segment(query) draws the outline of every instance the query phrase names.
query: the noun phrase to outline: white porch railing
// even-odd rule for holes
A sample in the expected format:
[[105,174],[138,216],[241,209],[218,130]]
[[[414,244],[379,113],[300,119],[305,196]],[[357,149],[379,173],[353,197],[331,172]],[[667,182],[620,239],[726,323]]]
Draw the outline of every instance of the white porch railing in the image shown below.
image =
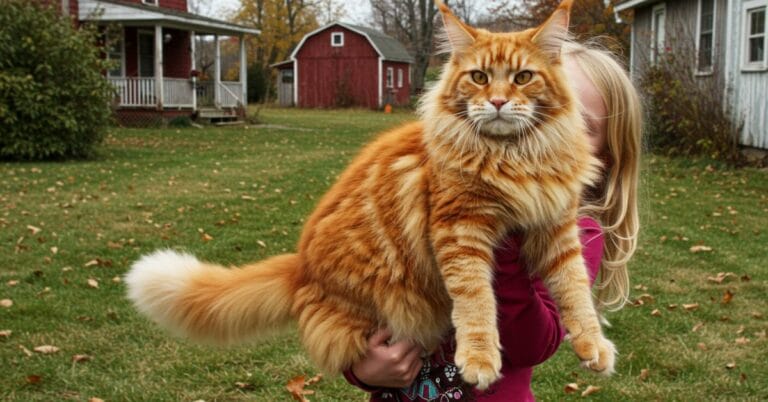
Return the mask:
[[107,78],[116,88],[118,99],[119,106],[147,106],[156,105],[155,79],[153,78],[124,77],[126,78]]
[[194,88],[191,80],[175,78],[164,78],[163,81],[163,105],[170,107],[195,107],[193,100],[193,92]]
[[226,81],[221,81],[219,89],[219,95],[220,105],[223,107],[235,107],[241,104],[245,104],[242,101],[242,85],[240,82]]
[[[212,82],[197,82],[197,106],[193,94],[195,88],[190,80],[181,78],[163,78],[163,107],[185,107],[196,108],[201,105],[206,105],[209,101],[213,103]],[[155,78],[125,77],[123,78],[107,78],[116,88],[119,106],[130,107],[139,107],[156,106]],[[217,89],[219,97],[219,107],[236,107],[243,104],[242,83],[231,81],[221,81]]]

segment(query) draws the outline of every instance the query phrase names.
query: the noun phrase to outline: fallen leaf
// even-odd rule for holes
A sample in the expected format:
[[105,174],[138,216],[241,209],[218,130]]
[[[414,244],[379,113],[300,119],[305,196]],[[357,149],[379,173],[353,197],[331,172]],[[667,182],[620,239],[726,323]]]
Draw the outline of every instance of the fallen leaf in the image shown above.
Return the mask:
[[748,379],[747,378],[746,374],[742,372],[741,374],[740,372],[740,376],[739,381],[743,383],[744,382]]
[[576,383],[569,383],[564,387],[564,391],[566,394],[570,394],[575,392],[579,390],[579,385]]
[[758,338],[762,339],[766,339],[766,330],[762,330],[762,331],[755,332],[754,335]]
[[725,367],[730,370],[730,369],[734,369],[736,367],[736,363],[734,362],[728,362]]
[[761,319],[763,318],[763,314],[762,313],[753,311],[752,313],[751,311],[751,316],[756,319]]
[[723,295],[721,303],[724,304],[729,304],[733,298],[734,294],[734,293],[727,289]]
[[737,345],[745,345],[749,343],[750,343],[750,339],[749,339],[745,337],[740,337],[734,340]]
[[19,349],[21,349],[23,353],[29,357],[33,356],[33,353],[28,349],[22,345],[18,345]]
[[655,317],[661,316],[661,313],[659,309],[654,309],[651,313],[652,316],[657,316]]
[[7,282],[7,286],[11,287],[15,286],[19,284],[19,281],[17,280],[10,280]]
[[252,384],[241,382],[235,382],[235,385],[238,389],[243,390],[253,390],[254,388]]
[[52,254],[57,254],[58,252],[58,247],[54,247],[56,246],[52,247],[51,246],[51,250]]
[[202,240],[205,242],[207,242],[213,240],[213,237],[210,235],[206,233],[203,233],[201,236]]
[[588,385],[586,389],[581,393],[581,396],[584,397],[591,395],[600,391],[601,387],[598,386]]
[[11,330],[0,330],[0,338],[8,338],[11,336],[12,332]]
[[42,379],[42,377],[38,375],[28,375],[25,379],[28,384],[35,384],[39,383]]
[[88,355],[84,354],[77,354],[72,356],[72,361],[76,363],[88,361],[92,359],[92,357]]
[[118,276],[116,276],[112,278],[112,282],[115,283],[121,283],[122,279]]
[[744,325],[740,325],[736,332],[737,335],[741,335],[745,331],[745,327]]
[[95,266],[99,265],[99,261],[98,259],[94,259],[89,261],[84,264],[84,267],[88,267]]
[[646,381],[649,376],[649,369],[644,368],[643,370],[642,368],[638,377],[641,381]]
[[97,280],[92,278],[89,278],[87,281],[88,286],[92,288],[98,289],[99,288],[99,284]]
[[314,383],[318,381],[323,377],[319,374],[306,381],[306,377],[302,375],[295,377],[288,381],[286,385],[286,389],[290,392],[294,400],[302,402],[310,402],[304,395],[311,395],[316,392],[312,390],[304,390],[305,387]]
[[747,273],[740,278],[742,282],[748,282],[752,279],[751,278]]
[[726,279],[730,278],[734,278],[738,277],[734,273],[730,272],[725,273],[723,272],[719,272],[716,276],[712,277],[713,276],[707,277],[708,282],[719,283],[717,284],[723,283]]
[[0,307],[9,308],[13,306],[13,301],[9,299],[3,299],[1,300],[0,301]]
[[697,348],[700,350],[704,351],[708,350],[708,348],[705,343],[699,342],[701,343],[697,343]]
[[88,402],[104,402],[104,400],[100,398],[96,397],[92,397],[88,399]]
[[712,248],[707,246],[701,245],[694,245],[688,250],[693,253],[708,252],[712,251]]
[[50,345],[41,345],[43,346],[38,346],[32,349],[36,352],[43,354],[52,354],[58,352],[60,349],[58,347]]
[[673,310],[677,308],[679,306],[676,304],[670,304],[666,307],[670,310]]
[[703,322],[699,322],[701,323],[697,323],[692,329],[692,332],[696,332],[704,326],[704,324]]
[[260,246],[264,248],[266,248],[266,246],[265,242],[261,240],[257,240],[256,243]]
[[27,229],[29,229],[32,233],[32,235],[35,235],[42,231],[43,230],[39,228],[31,225],[27,225]]
[[699,305],[698,303],[692,303],[690,304],[683,304],[682,307],[687,311],[693,311],[697,309],[698,309]]

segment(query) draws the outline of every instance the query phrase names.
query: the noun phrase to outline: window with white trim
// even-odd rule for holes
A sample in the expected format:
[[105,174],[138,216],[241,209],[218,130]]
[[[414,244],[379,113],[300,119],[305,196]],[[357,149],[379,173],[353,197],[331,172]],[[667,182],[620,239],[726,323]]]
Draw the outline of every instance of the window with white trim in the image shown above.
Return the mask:
[[[768,67],[766,60],[766,3],[763,1],[759,2],[749,2],[745,4],[746,11],[745,20],[745,42],[744,67],[748,69],[753,68],[757,68],[762,69]],[[754,4],[757,7],[749,7]]]
[[403,71],[400,67],[398,70],[398,77],[397,81],[398,83],[397,87],[400,88],[404,87],[403,86]]
[[653,7],[652,12],[652,25],[651,29],[652,35],[651,52],[650,56],[651,64],[655,65],[658,61],[660,55],[664,53],[666,45],[665,38],[665,31],[666,9],[664,2]]
[[344,32],[333,32],[331,35],[331,46],[334,47],[343,47],[344,45]]
[[144,4],[157,6],[159,0],[142,0],[143,5]]
[[124,77],[124,43],[121,32],[121,37],[107,41],[107,58],[112,64],[113,68],[107,71],[107,76],[113,78]]
[[386,74],[386,87],[389,88],[393,88],[394,86],[394,71],[393,67],[387,67]]
[[714,35],[715,13],[715,0],[699,0],[699,16],[697,26],[698,31],[697,36],[697,70],[701,73],[707,73],[712,72],[714,60]]

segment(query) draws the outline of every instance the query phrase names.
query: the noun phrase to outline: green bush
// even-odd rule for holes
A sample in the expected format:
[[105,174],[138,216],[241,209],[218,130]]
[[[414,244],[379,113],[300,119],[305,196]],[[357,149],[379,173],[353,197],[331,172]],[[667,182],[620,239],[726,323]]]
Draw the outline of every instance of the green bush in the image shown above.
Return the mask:
[[97,45],[99,36],[95,29],[84,27],[76,30],[71,20],[56,13],[55,9],[44,7],[33,1],[19,0],[4,0],[0,9],[0,109],[0,159],[56,159],[88,156],[102,139],[111,117],[110,102],[114,91],[101,73],[109,67]]

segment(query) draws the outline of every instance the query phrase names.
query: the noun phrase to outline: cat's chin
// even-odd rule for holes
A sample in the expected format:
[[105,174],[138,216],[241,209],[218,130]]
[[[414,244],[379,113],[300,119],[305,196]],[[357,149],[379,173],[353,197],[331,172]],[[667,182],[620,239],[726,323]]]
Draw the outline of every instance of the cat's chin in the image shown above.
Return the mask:
[[494,119],[494,120],[483,123],[480,128],[480,132],[486,136],[497,137],[516,137],[521,135],[524,131],[524,126],[515,122],[511,122],[501,119]]

